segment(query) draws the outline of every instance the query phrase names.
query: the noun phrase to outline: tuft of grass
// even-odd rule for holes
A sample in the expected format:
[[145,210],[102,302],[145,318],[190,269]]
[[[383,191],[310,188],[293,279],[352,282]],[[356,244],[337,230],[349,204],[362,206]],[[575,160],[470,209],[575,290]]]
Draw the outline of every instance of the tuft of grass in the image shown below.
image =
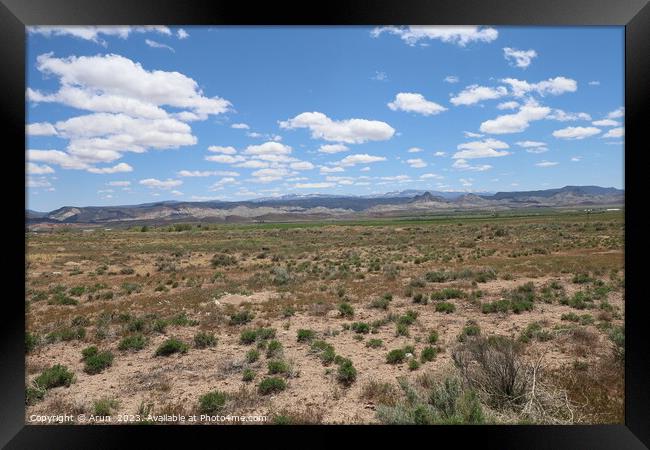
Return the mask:
[[178,339],[174,338],[169,338],[160,345],[156,350],[154,356],[168,356],[175,353],[186,353],[189,347],[187,344]]
[[266,356],[267,358],[271,358],[279,356],[282,352],[283,347],[281,343],[279,341],[275,340],[270,340],[266,348]]
[[354,314],[354,310],[352,306],[348,303],[344,302],[339,304],[338,309],[341,316],[342,317],[351,318]]
[[426,346],[422,351],[420,357],[422,363],[433,361],[436,358],[437,354],[437,350],[435,347],[431,346]]
[[317,333],[313,330],[309,329],[299,329],[297,332],[297,341],[300,342],[310,342],[315,338],[316,334]]
[[355,369],[351,360],[346,358],[344,358],[339,361],[339,366],[337,372],[337,381],[343,385],[348,386],[356,380],[357,376],[357,370]]
[[455,308],[456,309],[454,304],[449,302],[437,302],[435,306],[435,311],[443,313],[448,314],[455,312]]
[[145,347],[147,343],[147,339],[145,338],[143,334],[139,333],[133,335],[127,336],[122,339],[118,345],[118,350],[134,350],[136,351],[141,350]]
[[379,339],[371,339],[366,342],[366,347],[371,348],[379,348],[383,346],[383,340]]
[[386,358],[386,362],[390,364],[397,364],[401,363],[405,360],[406,356],[406,353],[404,349],[396,349],[392,350],[388,353]]
[[112,411],[118,407],[119,403],[116,399],[105,397],[93,401],[93,414],[97,416],[110,416]]
[[39,376],[35,378],[34,382],[39,388],[46,389],[50,389],[55,387],[64,386],[69,387],[74,381],[74,374],[65,366],[58,364],[43,371]]
[[355,333],[364,334],[368,334],[370,331],[370,326],[368,323],[362,322],[356,322],[352,323],[351,328]]
[[268,373],[272,375],[275,374],[287,374],[290,369],[289,365],[284,361],[280,360],[271,360],[267,362]]
[[253,381],[256,375],[256,373],[251,369],[245,369],[242,375],[242,381],[246,382],[250,382]]
[[221,412],[224,408],[228,397],[226,393],[219,391],[214,391],[206,393],[199,398],[199,403],[198,410],[200,414],[215,415]]
[[201,349],[209,347],[213,347],[217,345],[217,339],[213,333],[203,332],[198,332],[194,337],[194,343],[195,347]]
[[279,377],[267,377],[260,382],[258,386],[258,390],[261,395],[269,395],[274,393],[278,393],[283,391],[287,388],[287,384],[285,380]]
[[246,361],[249,363],[253,363],[257,361],[259,359],[260,353],[259,351],[255,349],[250,349],[246,354]]
[[230,325],[242,325],[250,322],[254,318],[254,314],[250,311],[244,310],[245,311],[236,312],[230,316]]
[[85,364],[84,371],[89,374],[96,374],[100,373],[112,365],[115,356],[109,351],[99,351],[96,346],[91,346],[82,351],[83,360]]

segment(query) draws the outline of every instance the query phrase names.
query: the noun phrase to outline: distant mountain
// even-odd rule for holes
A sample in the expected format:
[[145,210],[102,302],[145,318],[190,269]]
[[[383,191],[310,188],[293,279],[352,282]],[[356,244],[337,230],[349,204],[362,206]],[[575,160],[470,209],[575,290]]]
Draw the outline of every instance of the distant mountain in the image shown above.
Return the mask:
[[495,194],[465,193],[457,192],[452,196],[445,192],[409,190],[365,197],[318,194],[301,195],[297,194],[245,201],[223,201],[219,200],[202,202],[166,201],[135,205],[87,207],[66,206],[47,213],[26,210],[27,225],[46,224],[122,224],[165,223],[185,221],[229,222],[307,220],[334,218],[379,217],[452,211],[488,210],[493,211],[523,208],[589,207],[596,206],[622,206],[624,202],[624,190],[594,186],[566,186],[562,188],[532,191],[500,192]]

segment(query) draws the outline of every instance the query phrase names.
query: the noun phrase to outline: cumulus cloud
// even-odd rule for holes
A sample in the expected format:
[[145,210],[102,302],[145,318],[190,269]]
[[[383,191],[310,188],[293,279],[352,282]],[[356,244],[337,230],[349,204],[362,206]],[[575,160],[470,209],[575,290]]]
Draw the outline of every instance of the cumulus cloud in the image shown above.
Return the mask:
[[535,166],[540,167],[552,167],[557,165],[560,163],[556,162],[548,161],[545,160],[535,164]]
[[615,119],[624,117],[625,113],[625,111],[624,107],[621,107],[617,109],[608,113],[607,116],[608,119]]
[[43,122],[38,123],[34,123],[26,125],[26,134],[34,136],[50,136],[58,134],[55,128],[51,123]]
[[478,103],[484,100],[496,99],[507,95],[507,89],[501,86],[496,88],[481,86],[475,84],[466,87],[465,89],[449,100],[454,106],[465,105],[470,105]]
[[459,77],[452,75],[445,77],[443,81],[452,84],[460,82]]
[[353,154],[355,155],[350,155],[344,158],[338,162],[338,165],[343,166],[353,166],[359,164],[365,164],[383,161],[387,160],[385,157],[369,155],[370,154]]
[[234,177],[239,176],[239,172],[229,171],[196,171],[182,170],[178,172],[178,176],[183,177],[200,177],[221,176],[225,176]]
[[487,164],[483,165],[471,165],[464,159],[458,159],[453,163],[452,167],[459,170],[475,171],[479,172],[486,171],[492,168],[492,166]]
[[177,31],[177,35],[179,39],[184,40],[182,39],[186,39],[190,36],[189,35],[183,28],[179,28]]
[[234,165],[236,167],[252,169],[257,169],[269,167],[270,163],[264,161],[258,160],[246,160],[248,161],[241,162]]
[[289,165],[290,169],[297,170],[301,171],[306,170],[311,170],[315,168],[315,167],[311,162],[305,161],[300,161],[298,162],[294,162]]
[[508,47],[503,48],[504,53],[504,57],[510,64],[523,69],[527,68],[531,63],[533,58],[537,57],[537,54],[535,50],[520,50]]
[[592,120],[591,116],[587,113],[581,112],[576,113],[566,112],[560,109],[554,109],[552,113],[547,116],[547,119],[555,120],[560,121],[567,121],[588,120]]
[[224,177],[212,184],[209,188],[212,191],[219,190],[223,189],[224,186],[230,184],[236,184],[237,180],[235,178],[231,177]]
[[336,184],[329,182],[318,182],[316,183],[298,183],[294,185],[295,188],[302,189],[317,189],[333,187]]
[[522,141],[516,142],[516,145],[526,149],[527,152],[532,153],[542,153],[548,151],[547,144],[543,142],[534,141],[530,141]]
[[404,27],[388,26],[373,29],[371,33],[372,37],[379,37],[381,34],[386,33],[398,36],[407,44],[411,46],[415,45],[421,41],[438,40],[447,43],[455,44],[463,47],[472,42],[491,42],[498,38],[498,30],[489,27],[469,26],[408,26]]
[[619,138],[624,136],[624,128],[622,127],[616,127],[618,128],[613,128],[608,131],[608,132],[601,137],[605,138]]
[[413,168],[422,168],[427,167],[427,163],[423,160],[420,158],[417,158],[413,159],[409,159],[406,161],[409,166]]
[[156,48],[165,49],[175,53],[175,49],[170,46],[150,39],[145,39],[145,41],[146,45],[152,48]]
[[139,184],[154,189],[159,189],[168,190],[179,186],[183,184],[182,180],[178,180],[168,179],[163,181],[155,178],[149,178],[145,179],[139,180]]
[[139,26],[135,27],[127,26],[65,26],[61,27],[55,26],[33,26],[27,28],[28,32],[34,34],[39,34],[47,37],[56,36],[69,36],[98,43],[102,45],[107,46],[106,41],[100,36],[111,36],[126,39],[133,33],[156,33],[169,36],[172,34],[170,29],[165,26]]
[[287,169],[280,167],[276,168],[271,168],[261,169],[253,172],[252,175],[254,177],[254,181],[265,183],[279,180],[286,176],[290,175],[290,173]]
[[407,150],[408,153],[418,153],[423,151],[424,150],[418,147],[412,147]]
[[124,163],[120,163],[116,165],[111,167],[105,167],[101,168],[95,167],[91,167],[87,169],[88,172],[96,174],[111,174],[115,173],[130,172],[134,169],[128,164]]
[[352,119],[337,121],[331,119],[321,112],[304,112],[293,118],[286,121],[279,122],[280,128],[287,129],[306,128],[310,130],[312,138],[317,139],[322,139],[341,143],[356,144],[372,141],[381,141],[390,139],[394,135],[395,130],[385,122],[361,119]]
[[502,110],[511,109],[515,109],[519,107],[519,103],[515,101],[509,101],[505,102],[502,102],[497,105],[497,109]]
[[30,162],[26,163],[26,172],[30,175],[41,175],[50,174],[54,173],[54,169],[47,165],[40,165]]
[[588,85],[592,86],[596,86],[600,85],[600,81],[597,80],[593,80],[588,82]]
[[246,159],[239,155],[217,154],[219,155],[210,155],[205,157],[205,160],[225,164],[232,164],[244,161]]
[[530,122],[546,118],[551,112],[550,108],[538,105],[534,102],[529,102],[521,107],[516,113],[499,116],[495,119],[484,121],[479,128],[483,132],[491,134],[508,134],[521,132],[528,128]]
[[557,130],[552,133],[553,136],[557,138],[564,139],[579,140],[599,134],[602,131],[598,128],[592,127],[568,127],[563,129]]
[[338,173],[346,171],[343,167],[339,166],[321,166],[319,167],[321,175],[322,174],[333,173]]
[[390,109],[394,111],[398,111],[412,112],[426,116],[438,114],[448,109],[434,102],[426,100],[422,94],[416,93],[398,93],[395,98],[395,100],[387,104]]
[[237,153],[235,148],[231,146],[220,146],[212,145],[207,148],[209,152],[225,154],[232,155]]
[[489,138],[481,141],[475,141],[459,144],[456,149],[461,150],[453,155],[453,159],[461,159],[465,160],[470,159],[494,157],[502,157],[510,154],[510,152],[503,150],[509,148],[508,143]]
[[620,122],[610,119],[603,119],[601,120],[594,121],[593,120],[592,125],[599,126],[607,127],[620,125]]
[[231,125],[231,128],[236,129],[250,129],[250,127],[248,124],[244,123],[235,123]]
[[517,97],[521,97],[529,93],[536,93],[542,96],[549,94],[554,95],[560,95],[567,92],[575,92],[577,89],[577,81],[561,76],[557,77],[535,83],[529,83],[529,82],[512,78],[507,78],[500,80],[504,83],[509,84],[513,95]]
[[348,151],[349,149],[348,147],[342,144],[324,144],[319,147],[318,152],[331,154]]
[[121,187],[127,187],[131,185],[131,182],[129,181],[111,181],[107,183],[108,186]]

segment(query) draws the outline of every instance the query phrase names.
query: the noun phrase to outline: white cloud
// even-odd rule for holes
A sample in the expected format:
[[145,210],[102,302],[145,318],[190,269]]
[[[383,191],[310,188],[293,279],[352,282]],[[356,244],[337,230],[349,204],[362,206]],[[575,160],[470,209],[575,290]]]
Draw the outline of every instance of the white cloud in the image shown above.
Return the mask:
[[608,119],[615,119],[624,117],[625,113],[625,111],[624,107],[621,107],[617,109],[608,113],[607,116]]
[[280,143],[276,142],[269,141],[259,145],[253,145],[249,146],[244,150],[243,154],[254,155],[289,155],[292,151],[291,147]]
[[605,138],[619,138],[624,136],[624,128],[622,127],[616,127],[618,128],[613,128],[608,131],[608,132],[601,137]]
[[531,63],[533,58],[537,57],[537,54],[535,50],[519,50],[508,47],[503,48],[504,53],[504,57],[510,64],[523,69],[527,68]]
[[212,184],[209,189],[212,191],[223,189],[224,186],[230,184],[236,184],[237,182],[236,178],[230,177],[224,177]]
[[418,153],[423,151],[424,150],[418,147],[412,147],[407,150],[408,153]]
[[362,172],[367,172],[371,170],[372,169],[368,166],[364,167],[359,170]]
[[552,133],[553,136],[557,138],[579,140],[599,134],[602,131],[598,128],[592,127],[568,127],[563,129],[557,130]]
[[[453,155],[453,159],[464,159],[462,160],[470,159],[494,157],[502,157],[510,154],[510,152],[503,150],[509,148],[508,143],[489,138],[482,141],[475,141],[459,144],[456,149],[461,150]],[[496,150],[501,149],[502,151]]]
[[543,142],[533,141],[520,141],[515,144],[526,149],[527,152],[532,153],[543,153],[548,151],[547,144]]
[[377,81],[387,81],[388,79],[388,77],[386,73],[382,71],[376,71],[374,75],[370,78]]
[[459,77],[452,75],[448,75],[450,76],[445,77],[443,81],[444,81],[451,84],[458,83],[459,81]]
[[540,162],[535,164],[535,166],[540,167],[550,167],[555,166],[559,164],[558,162],[546,161],[542,161]]
[[331,154],[348,151],[349,149],[348,147],[342,144],[324,144],[319,147],[318,152]]
[[252,176],[255,177],[255,181],[265,183],[279,180],[291,173],[284,168],[267,168],[258,170],[252,173]]
[[208,151],[215,153],[219,153],[223,154],[232,155],[237,153],[235,148],[231,146],[219,146],[213,145],[208,147]]
[[501,103],[497,104],[497,109],[502,110],[511,109],[515,109],[519,107],[519,103],[515,101],[509,101]]
[[47,37],[54,36],[70,36],[95,42],[100,44],[106,46],[106,42],[99,36],[112,36],[125,39],[132,33],[142,33],[153,32],[165,35],[171,35],[171,30],[165,26],[140,26],[136,27],[124,26],[51,26],[32,26],[27,28],[29,33],[40,34]]
[[91,173],[98,174],[110,174],[117,173],[130,172],[134,169],[128,164],[124,163],[120,163],[116,165],[111,167],[99,168],[95,167],[88,168],[87,171]]
[[438,157],[442,157],[446,156],[446,152],[440,151],[438,151],[434,153],[434,156]]
[[568,113],[560,109],[554,109],[553,112],[546,117],[548,119],[560,121],[569,121],[586,120],[590,120],[592,119],[590,115],[584,112],[572,113],[570,112]]
[[412,112],[427,116],[431,115],[435,115],[448,109],[434,102],[426,100],[423,95],[416,93],[398,93],[396,96],[394,101],[387,104],[390,109],[397,112],[399,110],[407,112]]
[[45,122],[41,122],[39,123],[34,123],[26,125],[26,134],[34,136],[48,136],[57,135],[57,132],[55,128],[51,123]]
[[26,181],[26,184],[28,188],[39,188],[52,187],[51,183],[47,179],[42,177],[38,178],[28,177]]
[[442,179],[445,178],[437,174],[431,173],[427,173],[420,175],[420,179]]
[[383,33],[387,33],[399,36],[406,43],[412,46],[423,40],[439,40],[446,43],[452,43],[463,47],[472,42],[491,42],[498,38],[498,30],[489,27],[467,26],[413,26],[401,27],[389,26],[376,28],[370,33],[374,37],[378,37]]
[[164,180],[160,180],[153,178],[144,179],[139,181],[139,184],[143,185],[150,188],[157,189],[171,189],[178,186],[182,185],[184,183],[180,180],[176,180],[170,179]]
[[610,119],[603,119],[601,120],[594,121],[593,120],[592,125],[599,126],[607,127],[612,126],[616,126],[620,125],[620,122]]
[[183,192],[176,190],[172,190],[170,193],[175,196],[180,196],[184,195]]
[[182,40],[188,38],[189,36],[189,35],[183,28],[179,28],[181,29],[178,29],[177,34],[178,38]]
[[465,105],[470,105],[478,103],[484,100],[496,99],[507,95],[507,88],[500,86],[495,88],[483,86],[481,86],[474,84],[467,87],[449,100],[454,106]]
[[321,182],[319,183],[298,183],[294,185],[295,188],[302,189],[316,189],[333,187],[334,183],[325,182]]
[[464,187],[469,187],[473,185],[473,179],[470,179],[460,178],[459,181]]
[[249,160],[233,165],[236,167],[252,169],[256,169],[265,168],[269,167],[270,164],[268,162],[257,160]]
[[519,111],[513,114],[502,115],[494,119],[483,122],[480,127],[481,131],[492,134],[508,134],[521,132],[528,128],[530,122],[543,119],[551,112],[550,108],[538,105],[534,102],[530,102],[520,107]]
[[460,170],[475,171],[479,172],[486,171],[492,168],[492,166],[487,164],[483,165],[479,165],[473,166],[468,163],[465,159],[458,159],[453,163],[452,167]]
[[220,154],[216,155],[205,156],[205,160],[224,164],[232,164],[244,161],[246,159],[238,154],[234,156],[225,154]]
[[593,81],[589,81],[588,84],[588,85],[592,86],[596,86],[600,85],[600,81],[594,80]]
[[248,124],[244,123],[235,123],[231,125],[231,128],[236,129],[250,129],[250,127]]
[[580,162],[582,158],[583,157],[575,156],[570,159],[571,162]]
[[315,167],[311,162],[305,161],[301,161],[297,162],[294,162],[289,165],[291,169],[296,170],[302,171],[303,170],[311,170],[315,168]]
[[183,177],[198,177],[221,176],[225,176],[234,177],[239,176],[239,173],[232,171],[194,171],[182,170],[178,172],[178,176]]
[[145,42],[147,46],[154,48],[166,49],[174,53],[175,53],[175,49],[170,46],[150,39],[145,39]]
[[26,163],[26,172],[30,175],[40,175],[51,174],[55,172],[50,166],[46,165],[40,165],[30,162]]
[[385,161],[386,159],[385,157],[369,155],[370,154],[353,154],[355,155],[350,155],[344,158],[338,162],[338,165],[343,166],[353,166],[359,164],[366,164],[376,162]]
[[394,135],[395,131],[391,126],[384,122],[361,119],[351,119],[339,121],[335,121],[331,119],[324,114],[319,112],[304,112],[293,118],[286,121],[279,122],[280,127],[285,129],[308,128],[311,132],[312,139],[323,139],[329,141],[349,143],[354,144],[363,143],[369,141],[379,141],[388,140]]
[[346,171],[343,167],[337,166],[330,167],[326,166],[320,166],[320,172],[321,174],[334,173],[338,173]]
[[131,185],[131,182],[129,181],[111,181],[107,183],[108,186],[121,187],[126,187]]
[[387,176],[381,177],[381,180],[390,181],[402,182],[406,182],[411,181],[411,177],[409,175],[401,174],[402,175],[391,176]]
[[409,166],[413,168],[422,168],[427,167],[427,163],[423,160],[421,158],[418,158],[414,159],[409,159],[406,161]]
[[568,92],[575,92],[577,89],[577,81],[561,76],[557,77],[535,83],[529,83],[526,81],[510,78],[502,79],[501,81],[510,85],[513,95],[520,97],[528,93],[535,92],[543,97],[545,94],[558,95]]

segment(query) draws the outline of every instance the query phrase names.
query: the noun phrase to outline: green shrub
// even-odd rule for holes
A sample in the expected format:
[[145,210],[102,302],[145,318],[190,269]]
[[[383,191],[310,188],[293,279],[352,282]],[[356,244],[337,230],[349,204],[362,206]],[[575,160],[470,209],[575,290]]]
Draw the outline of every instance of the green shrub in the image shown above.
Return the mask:
[[199,405],[198,409],[200,414],[211,415],[215,415],[219,413],[224,409],[227,399],[227,394],[223,392],[219,391],[214,391],[206,393],[199,398]]
[[194,337],[194,343],[196,348],[201,348],[214,347],[217,343],[217,339],[213,333],[203,332],[198,332]]
[[561,320],[564,321],[578,322],[580,321],[580,317],[576,314],[572,312],[569,313],[563,314],[562,313]]
[[342,384],[347,386],[351,384],[355,381],[357,376],[357,372],[353,365],[352,361],[348,359],[343,359],[339,364],[337,372],[337,381]]
[[409,336],[409,332],[408,325],[404,323],[398,322],[396,325],[396,336],[404,336],[408,337]]
[[481,309],[484,314],[499,312],[508,312],[510,309],[510,302],[507,300],[498,300],[496,301],[483,303],[481,306]]
[[70,384],[74,382],[74,374],[65,366],[57,364],[48,369],[45,369],[34,381],[37,387],[44,389],[49,389],[60,386],[70,386]]
[[240,343],[248,345],[253,343],[255,342],[257,338],[257,334],[256,330],[250,329],[246,330],[243,330],[240,334]]
[[338,308],[339,312],[342,317],[352,317],[354,314],[354,310],[352,306],[348,303],[344,302],[339,304]]
[[406,357],[406,352],[402,349],[394,349],[389,352],[386,359],[387,363],[391,364],[395,364],[402,363]]
[[74,296],[81,296],[85,291],[86,290],[84,286],[77,286],[69,289],[69,295]]
[[414,358],[413,358],[409,360],[408,368],[412,371],[416,370],[420,368],[420,363]]
[[426,296],[421,293],[416,293],[413,297],[412,299],[413,303],[420,304],[425,304],[425,306],[428,302],[428,300]]
[[314,330],[308,329],[299,329],[297,332],[297,341],[300,342],[310,342],[315,338],[316,334]]
[[366,334],[370,332],[370,326],[368,323],[362,322],[356,322],[351,325],[352,330],[357,333],[362,334]]
[[78,305],[79,302],[77,300],[67,296],[63,293],[62,292],[58,292],[54,294],[54,295],[48,302],[49,305]]
[[478,336],[480,333],[480,328],[476,321],[472,320],[468,320],[461,333],[458,337],[458,342],[465,342],[467,337]]
[[257,331],[257,339],[262,340],[267,340],[275,338],[276,334],[276,330],[272,328],[258,328]]
[[438,312],[446,313],[447,314],[455,312],[455,305],[451,303],[447,302],[437,302],[435,306],[435,311]]
[[162,319],[158,319],[154,321],[152,328],[155,331],[162,334],[165,333],[168,323],[166,320]]
[[287,384],[285,380],[279,377],[266,377],[259,383],[258,388],[259,393],[263,395],[267,395],[280,392],[286,390]]
[[432,292],[431,297],[432,300],[444,300],[462,298],[466,295],[461,289],[453,288],[444,288],[444,289]]
[[366,342],[366,347],[373,348],[379,348],[383,346],[383,340],[379,339],[371,339]]
[[426,281],[430,282],[439,283],[447,281],[449,279],[449,275],[446,272],[442,271],[436,271],[432,272],[425,273],[425,277]]
[[34,349],[40,342],[40,338],[36,335],[33,334],[29,332],[25,332],[25,353],[31,353]]
[[246,361],[249,363],[253,363],[257,361],[259,359],[260,353],[259,351],[255,349],[250,349],[246,354]]
[[250,311],[244,310],[245,311],[236,312],[230,316],[230,325],[240,325],[248,323],[254,318],[254,314]]
[[47,389],[37,386],[30,386],[26,387],[25,394],[25,399],[26,405],[32,405],[43,399]]
[[439,335],[437,331],[436,330],[432,330],[429,334],[427,340],[429,344],[435,344],[437,343],[439,339]]
[[143,349],[146,345],[147,341],[143,334],[136,334],[124,337],[120,342],[118,346],[118,350],[139,350]]
[[242,377],[242,381],[247,382],[254,380],[256,373],[251,369],[245,369],[243,372]]
[[371,306],[373,308],[387,310],[389,306],[390,302],[390,300],[383,297],[379,299],[377,299],[372,301]]
[[437,350],[435,347],[431,346],[426,346],[422,351],[420,357],[421,355],[421,362],[423,363],[427,362],[432,361],[436,358],[437,354]]
[[211,264],[213,268],[219,267],[230,266],[236,264],[236,260],[233,256],[221,253],[214,255],[211,260]]
[[118,404],[118,400],[104,397],[98,400],[94,401],[93,406],[93,414],[97,416],[110,416],[112,411],[117,408]]
[[288,373],[289,369],[289,365],[285,362],[280,360],[272,360],[267,362],[268,374],[284,374]]
[[593,281],[593,279],[589,277],[589,275],[585,273],[581,273],[574,275],[573,280],[572,278],[573,283],[580,284],[584,284]]
[[333,346],[325,341],[321,340],[317,340],[312,343],[310,351],[317,354],[322,363],[325,365],[331,364],[335,360],[336,356],[335,350]]
[[175,338],[169,338],[160,345],[155,352],[155,356],[168,356],[175,353],[186,353],[189,347],[188,345],[181,341]]
[[269,358],[275,357],[280,355],[282,351],[283,346],[282,345],[279,341],[275,340],[271,340],[268,344],[266,350],[266,357]]
[[100,352],[94,351],[96,352],[90,355],[91,356],[84,357],[85,366],[84,371],[89,374],[96,374],[100,373],[104,370],[112,365],[114,357],[111,351],[104,351]]
[[84,361],[88,358],[96,355],[99,351],[97,347],[95,346],[90,346],[82,350],[82,358]]

